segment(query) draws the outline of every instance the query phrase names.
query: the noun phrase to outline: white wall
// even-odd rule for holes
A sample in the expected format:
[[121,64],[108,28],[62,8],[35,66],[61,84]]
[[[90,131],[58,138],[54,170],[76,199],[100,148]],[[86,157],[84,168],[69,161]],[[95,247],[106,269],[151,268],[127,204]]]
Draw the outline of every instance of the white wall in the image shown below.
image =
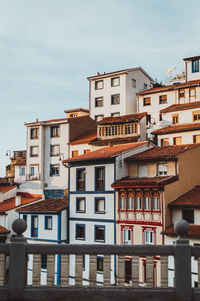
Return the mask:
[[182,144],[193,144],[193,136],[196,135],[200,135],[200,130],[196,131],[191,131],[185,132],[173,133],[160,135],[156,136],[158,137],[158,146],[161,146],[161,139],[168,138],[169,138],[169,145],[173,145],[173,138],[178,137],[182,137]]
[[187,67],[187,81],[200,79],[200,70],[199,68],[199,72],[196,72],[192,73],[192,61],[186,61]]
[[15,187],[11,189],[6,192],[3,192],[5,193],[0,192],[0,202],[2,202],[7,199],[9,199],[15,197],[15,196],[17,192],[17,187]]

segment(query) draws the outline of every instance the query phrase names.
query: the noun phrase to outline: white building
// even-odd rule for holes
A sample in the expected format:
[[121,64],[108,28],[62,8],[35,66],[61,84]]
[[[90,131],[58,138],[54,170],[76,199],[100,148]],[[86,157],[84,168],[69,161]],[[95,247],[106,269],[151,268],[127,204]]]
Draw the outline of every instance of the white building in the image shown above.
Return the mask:
[[[183,194],[169,204],[169,206],[172,212],[172,225],[167,228],[163,232],[165,239],[165,244],[172,244],[177,240],[177,235],[174,230],[173,226],[176,221],[183,219],[187,221],[190,225],[189,231],[186,237],[191,245],[200,245],[200,186],[195,186],[194,188]],[[196,257],[192,257],[191,267],[192,275],[192,287],[198,287],[198,263]],[[174,286],[174,261],[173,257],[170,257],[169,264],[169,286]]]
[[196,80],[200,79],[200,70],[199,66],[200,56],[194,56],[196,57],[192,57],[184,58],[185,66],[186,81]]
[[103,117],[118,116],[125,115],[133,113],[137,113],[136,97],[136,93],[151,88],[154,81],[152,79],[141,67],[139,67],[108,73],[102,73],[104,74],[97,73],[97,75],[89,77],[88,78],[90,84],[89,89],[89,101],[90,117],[96,120],[96,121],[100,121]]
[[70,147],[69,143],[77,138],[81,135],[85,134],[89,131],[96,129],[96,124],[94,120],[90,118],[86,112],[83,116],[55,119],[44,121],[38,121],[30,123],[25,123],[27,130],[27,139],[26,178],[26,182],[20,186],[21,191],[40,194],[44,194],[47,198],[56,197],[62,197],[67,194],[68,182],[68,174],[66,169],[62,164],[62,160],[70,156]]
[[[52,243],[61,244],[67,242],[67,213],[68,201],[64,199],[47,199],[36,203],[28,205],[18,209],[17,210],[19,217],[25,220],[27,224],[27,229],[23,234],[27,240],[28,243],[43,243],[48,244]],[[41,276],[40,281],[42,285],[46,285],[47,275],[47,254],[42,254],[40,259],[41,261]],[[55,262],[55,284],[60,284],[60,270],[61,260],[60,255],[56,255]],[[28,260],[28,284],[32,284],[33,259],[33,255],[30,254]]]
[[[111,185],[115,180],[128,174],[128,167],[124,160],[126,157],[146,150],[152,146],[145,141],[141,142],[117,145],[110,147],[106,147],[80,156],[76,158],[68,159],[62,162],[68,166],[70,183],[69,198],[69,244],[116,244],[116,223],[115,192]],[[102,265],[103,257],[98,255],[97,262],[97,280],[100,284],[103,280]],[[87,255],[83,260],[84,272],[83,277],[86,284],[89,274],[89,259]],[[115,284],[115,270],[114,257],[112,257],[112,262],[111,281]],[[70,277],[74,278],[74,267],[72,263],[70,267]]]
[[159,146],[174,145],[187,144],[196,143],[200,143],[200,100],[195,102],[187,103],[183,104],[173,105],[161,110],[162,118],[168,126],[165,127],[152,132],[157,138],[157,142]]

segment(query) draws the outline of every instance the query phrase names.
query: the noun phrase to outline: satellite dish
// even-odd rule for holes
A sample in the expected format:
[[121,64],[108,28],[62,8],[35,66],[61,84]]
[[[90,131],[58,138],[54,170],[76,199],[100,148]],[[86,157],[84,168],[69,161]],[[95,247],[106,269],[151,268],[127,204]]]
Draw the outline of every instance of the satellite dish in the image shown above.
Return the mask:
[[177,67],[173,67],[169,69],[166,73],[166,75],[171,74],[175,69],[176,71]]

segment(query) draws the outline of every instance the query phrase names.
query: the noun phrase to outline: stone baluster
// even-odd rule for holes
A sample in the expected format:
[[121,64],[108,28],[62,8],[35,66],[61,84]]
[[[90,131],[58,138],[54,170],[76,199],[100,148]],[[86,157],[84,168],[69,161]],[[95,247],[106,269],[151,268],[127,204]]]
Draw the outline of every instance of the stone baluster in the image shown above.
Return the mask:
[[168,256],[162,256],[160,257],[161,269],[161,287],[165,288],[168,287]]
[[118,256],[118,285],[120,286],[124,286],[125,284],[125,260],[124,256]]
[[138,287],[139,285],[139,256],[132,256],[132,284],[134,287]]
[[90,255],[90,265],[89,272],[90,278],[89,276],[90,286],[96,286],[96,270],[97,260],[97,256],[95,255]]
[[76,255],[75,260],[75,285],[80,286],[82,285],[82,279],[83,263],[83,256],[81,255]]
[[61,286],[65,287],[68,286],[69,282],[69,255],[61,255]]
[[6,258],[5,254],[0,254],[0,286],[4,286],[5,284],[5,279],[6,277],[5,278],[6,268],[5,264],[6,262]]
[[52,286],[54,285],[54,281],[55,265],[55,255],[47,255],[47,284],[48,286]]
[[151,256],[147,256],[146,259],[146,286],[149,287],[153,287],[154,281],[154,265],[153,260],[155,259]]
[[110,284],[110,271],[111,263],[111,259],[110,255],[105,255],[103,261],[103,268],[104,282],[104,286],[109,286]]
[[33,286],[39,286],[40,284],[41,268],[41,255],[35,254],[33,256],[33,267],[32,282]]

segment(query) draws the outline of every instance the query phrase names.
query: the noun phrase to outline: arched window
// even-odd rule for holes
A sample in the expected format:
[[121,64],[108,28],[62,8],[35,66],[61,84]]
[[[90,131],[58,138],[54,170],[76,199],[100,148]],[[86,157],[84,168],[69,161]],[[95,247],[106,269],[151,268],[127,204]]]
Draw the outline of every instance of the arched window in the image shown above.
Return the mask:
[[153,195],[153,210],[160,210],[160,196],[158,192],[155,192]]
[[144,210],[151,210],[151,196],[149,192],[146,192],[144,196]]
[[142,210],[142,193],[141,192],[137,192],[136,197],[136,210]]
[[126,196],[124,192],[123,191],[120,195],[119,205],[119,209],[122,210],[126,210]]
[[131,191],[128,195],[128,210],[134,210],[134,196],[132,192]]

